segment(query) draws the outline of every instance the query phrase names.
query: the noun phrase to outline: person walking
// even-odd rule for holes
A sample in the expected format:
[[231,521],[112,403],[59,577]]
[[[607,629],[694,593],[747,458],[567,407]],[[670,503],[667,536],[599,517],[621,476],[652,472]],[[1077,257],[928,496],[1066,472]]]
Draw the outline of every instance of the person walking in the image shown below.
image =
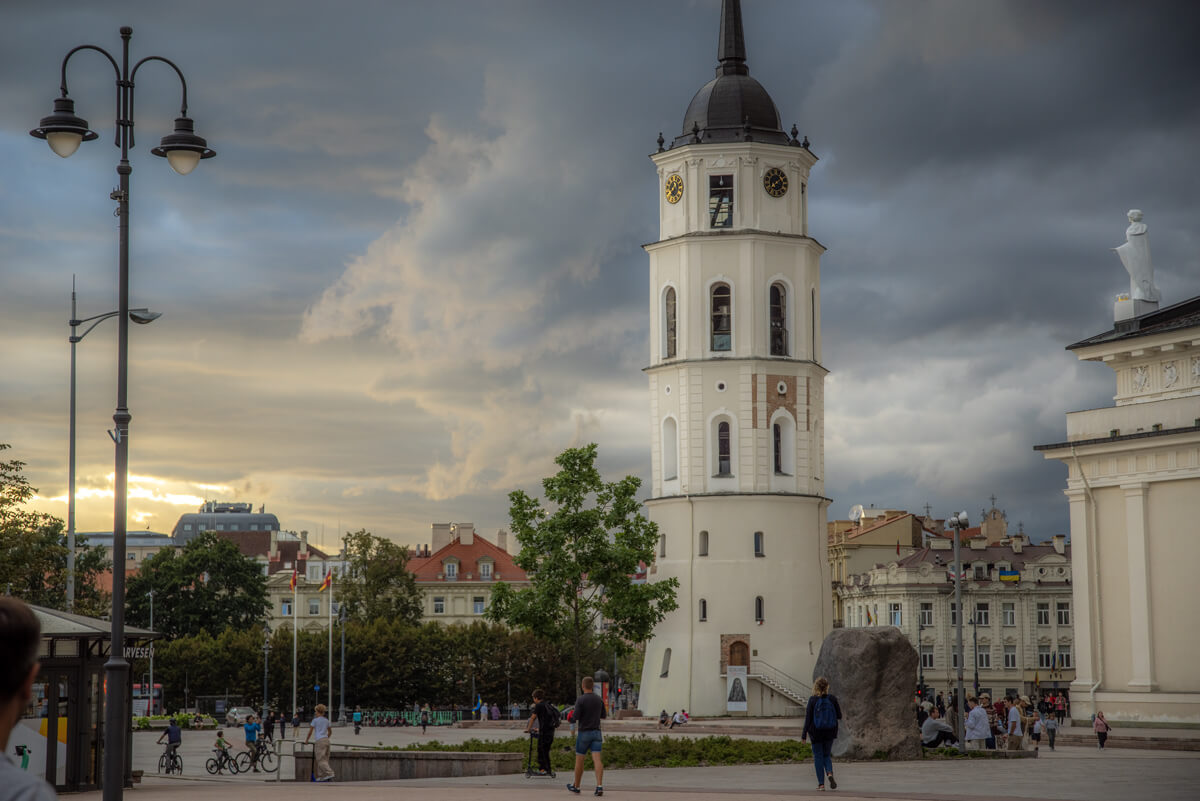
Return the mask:
[[280,712],[275,713],[280,727],[280,739],[286,739],[286,728],[288,724],[287,719],[288,718]]
[[1050,751],[1055,751],[1055,741],[1057,732],[1059,725],[1054,716],[1048,716],[1044,721],[1043,728],[1046,733]]
[[833,776],[831,752],[832,746],[838,735],[838,722],[842,717],[840,705],[835,695],[829,693],[829,683],[827,677],[821,676],[814,681],[813,689],[814,693],[809,699],[806,708],[805,722],[801,737],[801,742],[811,737],[814,765],[818,782],[817,790],[824,790],[826,777],[832,790],[837,788],[837,783]]
[[267,741],[274,741],[274,732],[277,716],[276,712],[269,712],[265,722],[264,736]]
[[315,735],[314,748],[315,781],[320,782],[327,782],[332,780],[335,774],[330,765],[330,722],[326,715],[327,707],[323,704],[317,704],[315,708],[316,714],[312,720],[305,740],[307,744]]
[[1096,734],[1098,742],[1098,749],[1103,751],[1109,733],[1111,728],[1104,716],[1102,711],[1097,711],[1093,724],[1093,729]]
[[1022,715],[1022,698],[1008,705],[1006,733],[1007,739],[1007,751],[1021,751],[1024,729]]
[[425,735],[427,726],[430,720],[430,708],[428,702],[421,708],[420,719],[420,723],[422,730],[422,735]]
[[7,751],[12,731],[18,725],[33,697],[33,686],[39,670],[38,649],[41,642],[40,623],[30,607],[19,599],[9,596],[0,596],[0,653],[4,654],[0,669],[0,782],[4,798],[25,801],[56,801],[56,790],[39,775],[24,770],[2,753]]
[[596,777],[595,796],[603,796],[603,774],[601,720],[606,718],[606,710],[602,699],[594,693],[594,681],[592,677],[584,677],[581,683],[582,694],[578,697],[574,709],[574,719],[578,727],[575,750],[574,782],[567,785],[567,789],[572,793],[579,794],[584,767],[584,757],[590,750]]
[[537,754],[539,769],[537,776],[546,776],[552,774],[550,751],[553,743],[556,724],[555,720],[556,716],[547,702],[543,690],[535,689],[532,695],[534,705],[528,722],[525,731],[531,735],[536,730],[538,735]]
[[966,718],[964,735],[966,742],[967,750],[984,750],[991,733],[987,712],[975,697],[969,695],[967,699],[968,713]]
[[1063,726],[1066,712],[1066,699],[1063,693],[1060,691],[1055,700],[1054,706],[1055,716],[1059,726]]

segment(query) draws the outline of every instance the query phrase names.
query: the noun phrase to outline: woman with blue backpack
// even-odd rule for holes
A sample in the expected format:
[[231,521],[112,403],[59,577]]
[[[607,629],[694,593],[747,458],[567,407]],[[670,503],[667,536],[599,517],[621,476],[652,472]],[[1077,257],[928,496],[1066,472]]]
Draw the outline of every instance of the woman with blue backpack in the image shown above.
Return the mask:
[[831,752],[833,743],[838,734],[838,721],[843,717],[837,698],[829,692],[829,683],[826,677],[818,677],[814,682],[813,690],[814,694],[809,698],[801,740],[811,739],[813,756],[818,783],[817,790],[824,790],[826,775],[831,789],[837,789],[837,784],[833,774]]

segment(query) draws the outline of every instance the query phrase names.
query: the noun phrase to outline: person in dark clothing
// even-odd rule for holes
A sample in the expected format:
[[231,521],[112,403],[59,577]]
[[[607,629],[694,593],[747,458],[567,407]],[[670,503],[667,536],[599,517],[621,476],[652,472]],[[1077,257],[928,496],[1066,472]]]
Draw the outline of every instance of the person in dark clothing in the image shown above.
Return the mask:
[[264,722],[265,726],[264,733],[266,740],[273,741],[274,739],[274,732],[277,716],[275,712],[269,713]]
[[837,789],[837,784],[833,775],[831,755],[832,745],[838,734],[838,721],[842,719],[842,713],[837,697],[830,693],[828,679],[822,676],[816,679],[813,686],[814,694],[809,699],[806,708],[805,722],[801,737],[802,741],[811,738],[814,763],[818,781],[818,790],[824,790],[826,775],[831,789]]
[[531,733],[536,730],[538,734],[538,746],[537,750],[539,770],[537,775],[544,776],[548,775],[552,772],[550,753],[555,733],[553,714],[549,704],[545,700],[544,692],[540,689],[536,689],[533,693],[534,706],[525,731]]
[[582,779],[584,767],[584,757],[590,750],[596,776],[595,796],[603,796],[603,767],[601,755],[602,744],[601,725],[600,721],[606,717],[606,710],[602,699],[593,692],[594,680],[590,677],[584,677],[581,683],[582,693],[578,698],[574,708],[574,720],[578,727],[575,750],[576,754],[574,777],[574,782],[567,785],[567,789],[576,794],[580,793],[579,785]]

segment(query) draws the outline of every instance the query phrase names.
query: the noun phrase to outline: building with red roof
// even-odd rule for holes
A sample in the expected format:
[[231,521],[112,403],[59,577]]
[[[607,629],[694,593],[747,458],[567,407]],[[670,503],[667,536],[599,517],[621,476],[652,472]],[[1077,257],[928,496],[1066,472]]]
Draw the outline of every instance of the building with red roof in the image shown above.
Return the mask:
[[519,586],[529,586],[529,580],[524,571],[517,567],[508,551],[509,535],[504,529],[497,532],[495,543],[476,532],[473,523],[434,523],[432,527],[430,544],[417,549],[409,562],[409,570],[413,572],[422,595],[424,620],[448,623],[470,623],[481,619],[491,599],[492,590],[499,581]]

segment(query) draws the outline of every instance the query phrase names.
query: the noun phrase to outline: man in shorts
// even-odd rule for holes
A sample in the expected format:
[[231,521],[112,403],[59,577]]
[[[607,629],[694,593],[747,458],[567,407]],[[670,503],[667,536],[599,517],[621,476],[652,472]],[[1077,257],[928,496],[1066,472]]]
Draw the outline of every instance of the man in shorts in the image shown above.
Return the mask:
[[606,712],[602,699],[593,692],[594,680],[590,677],[585,677],[581,682],[582,693],[577,699],[574,709],[574,720],[578,726],[575,749],[576,755],[574,775],[574,782],[566,786],[571,793],[579,794],[584,767],[584,757],[590,750],[596,776],[596,786],[594,795],[603,796],[602,778],[603,779],[601,720],[606,717]]

